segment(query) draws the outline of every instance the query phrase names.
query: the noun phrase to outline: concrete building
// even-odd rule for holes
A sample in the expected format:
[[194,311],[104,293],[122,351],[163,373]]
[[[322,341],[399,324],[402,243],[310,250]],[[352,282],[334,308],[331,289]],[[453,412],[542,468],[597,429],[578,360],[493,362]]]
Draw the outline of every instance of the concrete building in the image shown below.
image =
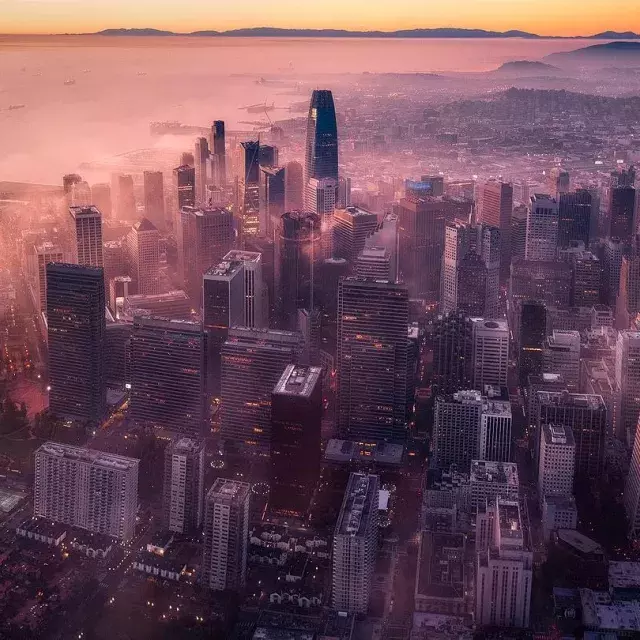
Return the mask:
[[203,515],[204,480],[204,442],[184,437],[173,438],[165,450],[163,488],[163,520],[164,528],[175,533],[186,534],[192,534],[198,532],[202,523]]
[[542,528],[544,540],[549,541],[553,532],[560,530],[575,530],[577,525],[577,509],[574,497],[571,495],[546,495],[542,500]]
[[127,235],[124,242],[125,258],[128,268],[128,274],[132,280],[130,287],[130,293],[148,295],[160,293],[160,235],[158,229],[148,219],[144,218],[135,224]]
[[616,434],[627,443],[628,447],[632,448],[640,411],[640,332],[630,331],[621,331],[618,335],[616,347],[615,368],[615,376],[617,387],[619,391],[619,422],[616,426]]
[[471,318],[472,332],[472,385],[474,389],[484,390],[487,385],[498,387],[507,386],[507,380],[509,361],[509,330],[507,322],[503,320],[486,320],[482,318]]
[[203,556],[200,577],[200,583],[214,590],[241,590],[244,586],[246,578],[247,551],[249,530],[249,516],[250,484],[228,479],[218,478],[208,492],[205,501]]
[[102,267],[103,263],[102,218],[101,212],[94,206],[70,206],[69,211],[71,221],[72,243],[72,248],[74,260],[77,264],[85,266]]
[[332,607],[339,611],[366,614],[368,605],[377,550],[379,476],[361,473],[351,473],[344,496],[333,537]]
[[33,507],[35,516],[81,528],[97,534],[103,534],[127,542],[134,537],[138,500],[138,460],[95,450],[49,442],[39,447],[35,453],[35,470]]
[[541,504],[545,496],[572,496],[575,470],[575,453],[576,447],[572,429],[568,426],[545,424],[542,428],[542,433],[538,471],[538,493]]
[[482,460],[488,460],[502,462],[507,462],[511,460],[511,440],[512,422],[511,403],[507,401],[495,400],[491,398],[486,398],[483,405],[479,435],[478,457]]
[[346,259],[352,267],[358,255],[364,248],[367,237],[375,231],[378,225],[378,219],[376,214],[359,207],[349,207],[335,211],[333,217],[333,257]]
[[493,504],[498,496],[507,500],[518,501],[519,492],[519,481],[518,468],[515,463],[505,463],[486,460],[473,460],[471,463],[469,480],[471,497],[471,508],[475,509],[484,504]]
[[636,539],[640,533],[640,437],[637,430],[636,434],[624,492],[624,502],[625,510],[629,527],[629,535]]
[[545,340],[543,348],[543,371],[549,373],[558,373],[562,375],[570,391],[577,392],[579,388],[580,372],[580,335],[578,331],[555,330]]
[[497,498],[490,508],[494,511],[492,527],[488,548],[477,554],[475,619],[477,624],[483,626],[513,627],[524,628],[529,626],[532,581],[533,553],[527,549],[518,502]]
[[144,187],[144,194],[145,216],[154,226],[158,230],[166,230],[165,206],[163,173],[160,171],[144,171],[143,177]]
[[33,261],[31,279],[33,293],[33,297],[36,302],[37,309],[42,312],[46,313],[46,268],[47,264],[55,262],[59,263],[64,262],[64,254],[62,248],[56,246],[49,242],[33,247]]
[[556,260],[558,237],[558,227],[559,217],[558,204],[555,198],[545,194],[536,194],[531,197],[527,218],[527,222],[525,256],[526,260],[535,261],[552,261]]
[[359,254],[355,262],[354,269],[355,277],[375,280],[391,280],[390,274],[391,272],[391,262],[389,252],[383,247],[365,247]]

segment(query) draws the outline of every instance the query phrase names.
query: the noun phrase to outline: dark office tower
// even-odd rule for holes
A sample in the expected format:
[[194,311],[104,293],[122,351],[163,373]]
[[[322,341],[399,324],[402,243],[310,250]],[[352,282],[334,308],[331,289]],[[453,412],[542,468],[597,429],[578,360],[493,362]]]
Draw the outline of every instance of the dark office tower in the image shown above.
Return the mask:
[[218,174],[215,181],[217,185],[222,186],[226,185],[227,181],[226,164],[225,133],[225,121],[217,120],[213,122],[212,129],[212,152],[216,159],[217,170]]
[[601,481],[604,461],[607,418],[606,406],[601,395],[577,394],[562,392],[539,391],[537,403],[538,410],[537,423],[537,435],[542,432],[541,426],[548,424],[568,427],[572,429],[575,441],[575,477],[577,482],[586,478],[596,481]]
[[636,197],[636,190],[632,187],[615,187],[610,190],[610,201],[609,205],[610,217],[610,229],[609,236],[619,238],[627,245],[631,244],[635,234],[634,223],[635,219]]
[[441,316],[434,322],[433,337],[433,370],[434,392],[440,394],[449,394],[457,391],[472,388],[472,346],[472,323],[463,313],[456,311]]
[[321,454],[322,394],[322,371],[320,367],[309,367],[291,364],[287,367],[273,390],[271,401],[271,467],[270,508],[279,514],[285,516],[304,517],[320,475]]
[[185,166],[194,167],[195,163],[194,154],[190,152],[183,152],[181,155],[181,163],[180,161],[181,166]]
[[557,261],[540,261],[514,260],[511,266],[511,274],[509,295],[512,309],[519,302],[523,302],[529,299],[544,301],[548,306],[561,307],[570,306],[572,269],[568,263]]
[[420,180],[424,183],[429,183],[431,186],[431,195],[437,197],[444,195],[444,177],[437,175],[422,175]]
[[333,178],[338,181],[338,139],[335,107],[331,90],[314,90],[311,98],[307,122],[304,179],[305,187],[310,178]]
[[204,478],[204,441],[182,437],[176,437],[165,447],[163,486],[163,525],[165,530],[181,534],[195,534],[199,533],[203,518]]
[[[483,260],[475,251],[470,251],[461,261],[458,269],[457,278],[457,283],[458,295],[457,308],[465,315],[471,317],[484,317],[487,299],[487,289],[488,283],[487,270]],[[486,317],[493,317],[493,315],[489,315]]]
[[248,141],[241,143],[242,161],[238,189],[240,219],[239,224],[240,239],[242,244],[249,238],[260,234],[260,141]]
[[206,187],[208,180],[209,150],[207,139],[203,137],[196,138],[194,155],[195,165],[195,196],[196,204],[205,204],[206,192]]
[[192,437],[200,437],[205,431],[206,338],[199,323],[161,318],[139,316],[134,319],[134,325],[131,341],[131,416],[138,424]]
[[548,182],[549,192],[552,196],[557,197],[562,194],[569,192],[570,188],[570,173],[558,167],[555,167],[550,170],[548,177]]
[[269,455],[271,439],[271,394],[287,365],[298,361],[302,348],[301,335],[295,332],[235,327],[229,330],[228,338],[222,347],[221,434],[227,444],[231,444],[241,450],[262,455]]
[[105,296],[103,270],[94,266],[57,263],[50,263],[46,266],[47,280],[47,309],[49,372],[49,406],[52,413],[60,417],[95,423],[101,420],[106,410],[106,387],[104,363],[105,333]]
[[611,173],[611,187],[634,187],[636,178],[636,168],[632,165],[627,169],[622,169]]
[[71,222],[72,244],[72,251],[77,264],[86,266],[103,267],[102,219],[101,213],[95,206],[83,207],[71,206],[69,210]]
[[303,195],[304,197],[304,188],[303,177],[304,173],[302,165],[296,161],[290,161],[285,168],[285,211],[298,211],[303,210],[304,206]]
[[130,340],[133,327],[131,323],[111,322],[106,325],[105,342],[105,379],[107,388],[114,389],[124,390],[126,384],[130,383]]
[[268,166],[270,167],[261,167],[261,218],[262,216],[261,227],[265,230],[265,234],[268,238],[273,236],[273,231],[277,229],[281,217],[285,212],[285,200],[286,172],[284,167]]
[[600,261],[594,254],[589,251],[581,250],[571,252],[570,262],[572,269],[572,290],[571,305],[578,307],[590,307],[599,304],[602,276],[602,266]]
[[178,210],[188,206],[195,206],[195,169],[191,166],[184,164],[173,170],[175,187],[177,194],[177,200]]
[[277,304],[281,327],[289,329],[297,329],[297,309],[311,310],[314,306],[314,276],[322,260],[321,234],[319,218],[313,214],[307,214],[299,212],[287,212],[281,218],[276,248],[275,273]]
[[547,313],[545,305],[538,301],[530,300],[522,303],[520,313],[518,348],[519,377],[521,385],[526,385],[530,375],[540,375],[543,370],[543,348],[546,335]]
[[274,239],[276,227],[271,237],[254,237],[245,242],[245,247],[246,251],[260,253],[262,264],[262,276],[263,284],[266,290],[268,313],[264,315],[265,326],[275,326],[274,322],[276,301],[275,286],[275,246],[276,244]]
[[91,186],[91,199],[92,203],[102,214],[104,218],[111,218],[112,214],[112,209],[111,186],[109,183],[99,183]]
[[618,294],[620,283],[620,278],[623,256],[625,252],[626,246],[619,238],[607,238],[604,244],[603,257],[603,269],[602,300],[606,304],[614,308]]
[[259,156],[258,158],[260,166],[277,166],[279,157],[278,152],[278,148],[274,146],[268,145],[260,145],[259,150]]
[[367,237],[375,231],[378,225],[377,215],[359,207],[349,207],[342,210],[336,210],[333,215],[333,257],[346,259],[352,268],[356,259],[364,247]]
[[509,265],[516,259],[524,260],[526,252],[526,231],[528,211],[526,205],[517,205],[513,210],[511,220],[510,244],[511,250],[511,258]]
[[146,218],[152,222],[157,229],[162,231],[166,229],[164,198],[164,190],[163,175],[161,171],[144,171],[144,190],[145,212]]
[[595,227],[598,212],[594,207],[594,197],[587,189],[579,189],[574,192],[560,194],[559,204],[558,247],[563,248],[569,247],[574,242],[582,242],[587,248],[592,237],[592,231]]
[[351,206],[351,178],[340,176],[338,180],[338,190],[336,204],[336,208],[343,209]]
[[123,221],[129,221],[134,220],[137,216],[136,202],[135,199],[133,178],[130,174],[115,175],[115,182],[116,186],[112,193],[115,197],[116,215],[117,219]]
[[405,285],[354,278],[347,278],[339,281],[338,302],[337,381],[336,419],[338,428],[347,439],[363,440],[367,442],[384,441],[403,441],[406,435],[408,291]]
[[139,223],[135,223],[123,242],[128,274],[131,278],[130,293],[135,294],[160,294],[160,236],[157,228],[147,219],[143,218]]
[[220,208],[210,209],[202,209],[191,207],[183,207],[180,212],[180,220],[177,236],[180,274],[185,284],[185,288],[195,305],[199,305],[202,297],[202,276],[208,268],[219,263],[229,250],[233,242],[233,215],[229,210]]
[[477,222],[497,228],[500,232],[500,254],[501,274],[503,281],[509,277],[509,268],[511,257],[511,221],[513,206],[513,184],[492,180],[481,185],[479,195],[479,209],[477,217]]
[[442,199],[428,197],[423,199],[403,198],[397,210],[399,218],[399,235],[400,279],[408,285],[411,298],[422,298],[435,303],[439,298],[441,266],[444,246],[445,227],[450,206]]

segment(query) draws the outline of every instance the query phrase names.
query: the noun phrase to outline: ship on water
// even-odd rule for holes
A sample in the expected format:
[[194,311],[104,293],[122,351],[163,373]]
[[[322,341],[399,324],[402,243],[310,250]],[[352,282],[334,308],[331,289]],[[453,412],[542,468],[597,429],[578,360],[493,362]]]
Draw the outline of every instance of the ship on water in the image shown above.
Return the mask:
[[23,104],[16,104],[14,105],[9,105],[8,109],[9,111],[23,109],[27,105]]
[[260,103],[252,105],[245,106],[240,108],[245,110],[249,113],[262,113],[275,110],[275,104],[272,102],[269,106],[266,102],[264,103]]
[[169,135],[206,135],[207,131],[207,128],[191,125],[185,125],[177,121],[166,121],[162,122],[150,122],[150,132],[152,136]]

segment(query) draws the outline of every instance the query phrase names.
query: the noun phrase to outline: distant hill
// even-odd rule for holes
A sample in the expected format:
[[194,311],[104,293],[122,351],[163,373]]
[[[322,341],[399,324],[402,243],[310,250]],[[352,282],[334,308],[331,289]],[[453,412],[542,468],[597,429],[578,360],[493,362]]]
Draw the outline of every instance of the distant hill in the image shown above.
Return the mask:
[[138,28],[140,29],[133,28],[129,29],[125,28],[116,28],[112,29],[106,29],[90,35],[122,36],[165,36],[178,35],[171,31],[160,30],[151,28]]
[[570,63],[588,60],[611,62],[616,60],[635,61],[640,62],[640,42],[630,41],[616,41],[608,43],[594,45],[571,51],[555,53],[545,56],[545,60],[561,63],[566,62]]
[[640,35],[630,31],[624,32],[606,31],[590,36],[591,39],[599,39],[622,40],[627,40],[640,39]]
[[506,62],[494,71],[496,72],[526,72],[532,72],[539,73],[560,71],[560,69],[553,65],[538,61],[520,60]]

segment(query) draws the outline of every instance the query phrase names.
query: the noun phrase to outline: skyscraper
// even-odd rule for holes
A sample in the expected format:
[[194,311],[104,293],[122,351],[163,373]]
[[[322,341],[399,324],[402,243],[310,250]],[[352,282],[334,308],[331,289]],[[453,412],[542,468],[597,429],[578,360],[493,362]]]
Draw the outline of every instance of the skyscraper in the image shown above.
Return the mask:
[[103,267],[102,221],[102,216],[99,210],[94,206],[82,207],[70,206],[69,211],[72,229],[73,255],[77,264],[85,266]]
[[544,304],[533,299],[522,303],[520,310],[518,344],[518,350],[519,378],[522,385],[526,385],[529,375],[543,373],[543,350],[546,334],[547,312]]
[[173,438],[165,449],[163,485],[163,525],[166,530],[182,534],[195,533],[199,531],[203,518],[204,476],[204,442],[184,437]]
[[273,232],[278,226],[280,218],[285,212],[285,188],[286,172],[284,167],[261,167],[261,178],[262,182],[261,189],[261,226],[266,236],[273,237]]
[[52,262],[64,262],[64,254],[62,249],[49,242],[33,247],[34,255],[33,253],[32,280],[33,294],[39,311],[46,313],[47,308],[46,287],[47,280],[46,275],[46,265]]
[[133,177],[128,174],[115,174],[112,178],[112,197],[115,201],[116,216],[118,220],[125,221],[129,221],[134,220],[137,216],[135,195]]
[[293,330],[297,326],[297,309],[311,310],[314,306],[314,281],[315,275],[323,258],[322,253],[320,221],[316,215],[297,212],[287,212],[281,218],[276,247],[275,267],[276,303],[281,327]]
[[347,207],[349,208],[336,210],[333,215],[333,257],[342,258],[348,261],[352,268],[357,257],[365,246],[366,240],[378,227],[377,215],[359,207]]
[[200,583],[214,590],[240,590],[244,587],[246,576],[247,550],[249,531],[249,514],[250,484],[228,479],[218,478],[208,492],[205,501],[203,556],[200,577]]
[[616,435],[632,447],[640,413],[640,332],[630,331],[620,331],[617,338],[615,364],[616,385],[619,392],[619,424],[615,426]]
[[613,238],[618,238],[625,244],[630,245],[634,239],[636,229],[634,227],[636,220],[636,190],[631,186],[619,186],[611,188],[610,193],[609,209],[610,217],[610,230],[608,235]]
[[636,538],[640,535],[640,429],[636,429],[632,454],[625,486],[624,495],[624,503],[627,520],[629,527],[629,533],[631,537]]
[[458,266],[457,277],[457,308],[467,316],[485,316],[492,317],[495,313],[485,313],[487,300],[488,280],[487,269],[481,256],[473,250],[463,257]]
[[445,241],[441,274],[440,307],[442,313],[448,313],[458,309],[458,270],[463,258],[468,254],[472,241],[471,237],[474,230],[462,222],[456,221],[447,224],[445,230]]
[[500,232],[499,241],[500,247],[498,251],[501,270],[502,279],[506,280],[509,274],[509,267],[511,259],[511,221],[513,206],[513,185],[501,181],[491,180],[481,185],[479,196],[479,212],[477,218],[478,222],[497,228]]
[[134,537],[138,501],[138,471],[139,461],[136,459],[85,448],[51,442],[46,442],[35,451],[35,468],[33,510],[35,516],[81,528],[91,532],[116,538],[125,543]]
[[[334,178],[337,187],[338,176],[338,139],[335,107],[331,90],[314,90],[312,94],[307,121],[304,176],[304,189],[308,184],[310,179]],[[305,208],[310,209],[311,203],[305,202]]]
[[187,165],[182,165],[174,169],[173,173],[174,177],[174,185],[177,195],[177,207],[178,213],[184,207],[195,207],[195,171],[194,167]]
[[98,183],[91,186],[91,201],[102,214],[104,218],[108,219],[112,217],[112,206],[111,185],[108,183]]
[[485,320],[481,318],[471,318],[472,332],[472,388],[483,391],[487,385],[499,388],[507,385],[509,358],[509,329],[506,321]]
[[213,122],[212,129],[212,147],[213,155],[216,159],[217,174],[215,182],[218,186],[225,186],[227,182],[226,161],[225,138],[225,121],[217,120]]
[[191,437],[200,437],[205,427],[206,340],[200,324],[195,322],[139,316],[134,319],[134,325],[131,341],[131,399],[130,410],[132,419],[140,424]]
[[227,209],[217,208],[211,209],[207,208],[203,209],[191,207],[184,207],[180,213],[180,221],[177,235],[180,273],[185,283],[185,288],[194,303],[200,304],[202,293],[202,276],[208,268],[219,263],[232,246],[234,230],[233,225],[233,214]]
[[478,454],[479,459],[501,462],[507,462],[511,460],[512,421],[511,402],[487,397],[483,403],[479,433]]
[[131,230],[124,240],[125,258],[128,268],[128,272],[132,280],[130,293],[141,294],[160,294],[160,251],[159,244],[160,240],[158,230],[150,220],[144,218],[139,222],[134,224]]
[[344,496],[333,537],[332,606],[335,610],[356,613],[366,614],[368,607],[377,550],[379,476],[361,473],[351,473]]
[[302,165],[296,161],[290,161],[285,168],[285,211],[302,211],[304,208],[304,171]]
[[406,431],[408,292],[404,285],[380,281],[347,278],[340,281],[338,286],[337,397],[336,407],[338,429],[350,439],[361,439],[368,442],[404,440]]
[[595,208],[595,198],[587,189],[579,189],[574,192],[560,194],[559,206],[558,246],[562,248],[570,246],[572,242],[582,242],[587,248],[597,228],[597,218],[598,212]]
[[471,388],[472,364],[472,326],[469,320],[463,313],[457,311],[437,317],[434,323],[433,336],[433,376],[434,390],[440,394],[450,394],[457,391]]
[[538,470],[538,494],[541,502],[547,496],[570,496],[573,492],[573,488],[575,464],[575,442],[572,429],[568,426],[548,424],[543,424],[541,429],[540,456]]
[[241,174],[238,188],[240,220],[240,236],[242,243],[248,237],[259,235],[260,231],[260,143],[256,140],[241,143],[241,155],[242,159],[241,166]]
[[206,206],[206,186],[208,182],[209,148],[207,139],[203,137],[196,138],[194,155],[195,167],[195,201],[197,205]]
[[581,345],[579,332],[570,330],[555,330],[544,340],[542,359],[543,357],[543,371],[547,373],[561,374],[569,391],[575,392],[579,391],[580,365],[580,349]]
[[106,389],[104,365],[105,327],[105,294],[102,268],[60,263],[49,263],[46,267],[47,289],[47,312],[49,371],[49,406],[52,413],[61,417],[96,423],[102,418],[106,410]]
[[269,455],[271,441],[271,402],[273,389],[288,365],[297,362],[302,349],[300,334],[294,332],[234,327],[229,330],[227,341],[222,345],[221,434],[226,442],[248,452],[264,455]]
[[145,213],[146,218],[151,221],[158,230],[162,230],[166,229],[166,225],[164,199],[164,190],[163,175],[161,171],[144,171],[144,191]]
[[552,261],[556,259],[558,239],[558,204],[555,198],[544,194],[536,194],[531,197],[527,218],[525,257],[531,261]]
[[287,515],[304,516],[309,506],[311,498],[320,475],[322,411],[323,407],[321,368],[289,365],[274,388],[271,403],[271,474],[270,507],[277,512]]

